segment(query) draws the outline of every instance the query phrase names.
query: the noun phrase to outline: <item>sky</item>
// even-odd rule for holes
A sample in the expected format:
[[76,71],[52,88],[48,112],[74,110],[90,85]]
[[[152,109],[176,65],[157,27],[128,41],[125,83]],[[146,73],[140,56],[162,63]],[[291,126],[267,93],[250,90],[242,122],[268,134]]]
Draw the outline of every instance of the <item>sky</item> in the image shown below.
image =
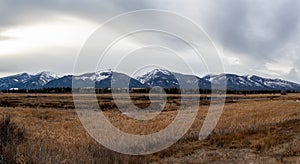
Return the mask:
[[[142,0],[113,0],[109,1],[101,0],[91,0],[87,1],[77,0],[0,0],[0,77],[22,72],[36,73],[43,71],[49,71],[61,74],[69,74],[73,73],[75,63],[83,47],[92,34],[110,19],[124,13],[145,9],[157,9],[171,12],[187,18],[202,28],[209,37],[218,51],[224,67],[224,72],[233,73],[242,75],[253,74],[265,77],[284,79],[300,83],[300,36],[300,0],[276,0],[272,1],[258,0],[245,0],[241,1],[233,0],[222,1],[212,0],[188,0],[184,1],[174,0],[154,0],[150,1]],[[145,32],[141,35],[129,36],[112,46],[107,58],[100,68],[110,68],[116,59],[122,58],[122,52],[128,48],[132,49],[131,55],[125,56],[124,62],[118,65],[125,72],[140,68],[131,66],[136,62],[141,68],[147,58],[148,64],[155,60],[164,61],[167,67],[180,72],[186,72],[184,65],[174,64],[183,59],[193,66],[199,75],[209,73],[203,70],[204,63],[190,56],[189,51],[180,41],[162,34]],[[173,19],[156,17],[151,19],[137,19],[132,21],[130,25],[138,26],[150,22],[159,24]],[[182,49],[179,59],[171,49],[158,47],[143,47],[143,42],[167,45],[172,48]],[[121,31],[129,25],[126,23],[118,28],[106,28],[107,38]],[[170,24],[171,28],[176,29],[184,25],[175,26]],[[82,72],[89,71],[82,68]]]

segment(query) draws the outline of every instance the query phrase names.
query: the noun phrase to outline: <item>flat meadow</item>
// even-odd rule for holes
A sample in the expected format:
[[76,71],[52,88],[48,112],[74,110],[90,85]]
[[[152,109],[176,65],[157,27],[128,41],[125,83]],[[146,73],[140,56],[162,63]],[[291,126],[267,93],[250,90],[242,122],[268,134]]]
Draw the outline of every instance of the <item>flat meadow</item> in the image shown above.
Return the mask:
[[[223,112],[214,131],[205,140],[199,140],[198,136],[209,108],[210,101],[206,98],[210,95],[182,95],[186,96],[193,96],[200,99],[200,104],[188,106],[189,110],[197,110],[197,116],[188,132],[177,142],[169,148],[150,155],[134,156],[117,153],[102,146],[98,143],[86,132],[77,115],[71,94],[14,94],[0,94],[0,126],[1,130],[0,137],[1,144],[0,159],[4,163],[134,163],[203,163],[207,162],[218,163],[228,162],[239,163],[243,162],[266,163],[296,162],[300,160],[300,103],[296,100],[300,100],[300,94],[289,94],[285,95],[275,94],[227,95]],[[145,135],[157,132],[168,126],[174,119],[178,113],[181,97],[177,95],[169,95],[162,111],[154,118],[146,121],[133,119],[121,113],[114,102],[111,94],[97,94],[98,103],[107,119],[116,127],[122,131],[133,134]],[[152,108],[160,107],[159,100],[150,101],[147,94],[130,94],[132,102],[125,101],[121,103],[122,107],[132,109],[132,103],[139,108],[148,108],[152,103]],[[122,98],[122,94],[117,95]]]

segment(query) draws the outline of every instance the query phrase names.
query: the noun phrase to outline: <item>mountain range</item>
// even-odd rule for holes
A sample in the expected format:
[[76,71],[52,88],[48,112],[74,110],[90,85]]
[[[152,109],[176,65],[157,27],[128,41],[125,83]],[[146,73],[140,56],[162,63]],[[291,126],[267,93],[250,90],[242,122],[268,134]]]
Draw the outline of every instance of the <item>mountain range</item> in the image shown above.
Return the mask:
[[96,73],[87,73],[80,75],[71,75],[59,76],[54,73],[48,72],[42,72],[34,74],[23,73],[0,78],[0,90],[8,90],[13,88],[24,89],[60,88],[65,87],[72,87],[72,78],[74,78],[74,85],[79,88],[87,88],[91,87],[102,88],[129,88],[148,88],[156,86],[159,86],[163,88],[188,88],[191,86],[198,86],[202,89],[210,89],[211,84],[220,85],[226,81],[228,91],[229,90],[291,90],[300,91],[300,84],[295,83],[279,79],[275,79],[265,78],[254,75],[244,75],[242,76],[234,74],[226,74],[224,73],[216,75],[208,75],[201,77],[172,72],[164,69],[155,69],[140,76],[135,77],[131,77],[123,73],[113,72],[109,70],[94,72]]

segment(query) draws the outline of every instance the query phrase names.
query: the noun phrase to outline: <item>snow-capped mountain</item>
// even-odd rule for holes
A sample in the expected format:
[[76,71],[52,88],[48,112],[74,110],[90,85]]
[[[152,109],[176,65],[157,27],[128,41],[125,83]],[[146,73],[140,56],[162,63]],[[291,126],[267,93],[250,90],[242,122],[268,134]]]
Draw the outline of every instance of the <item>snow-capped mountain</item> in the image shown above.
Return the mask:
[[50,72],[42,72],[35,74],[22,73],[20,74],[0,78],[0,90],[5,90],[13,88],[26,89],[55,88],[72,87],[72,81],[74,76],[74,81],[75,87],[80,87],[112,88],[133,88],[150,88],[155,86],[159,86],[165,88],[193,88],[198,85],[202,89],[210,89],[212,83],[215,86],[221,85],[226,83],[228,90],[295,90],[300,91],[300,86],[299,84],[279,79],[275,79],[265,78],[253,75],[245,75],[243,76],[232,74],[207,75],[201,78],[193,75],[187,75],[173,72],[163,69],[155,69],[137,77],[133,78],[123,73],[113,72],[109,70],[94,72],[96,73],[87,73],[80,75],[67,75],[62,77]]
[[178,81],[173,73],[167,70],[163,69],[155,69],[151,71],[150,71],[143,75],[136,78],[139,81],[143,84],[145,84],[151,87],[158,86],[162,87],[163,88],[179,88],[179,81]]
[[141,76],[138,76],[137,79],[138,80],[142,83],[147,85],[151,87],[158,86],[164,88],[184,88],[186,89],[191,88],[202,88],[206,89],[210,88],[210,82],[208,81],[193,75],[183,75],[185,74],[171,72],[167,70],[163,69],[155,69],[151,71],[150,71],[145,74]]
[[111,88],[113,84],[113,88],[128,88],[128,84],[130,89],[131,88],[145,88],[146,86],[137,80],[126,75],[126,74],[114,72],[107,70],[103,71],[99,71],[94,73],[87,73],[80,75],[75,76],[69,75],[63,77],[52,81],[46,84],[44,88],[66,87],[72,87],[72,81],[74,77],[74,87],[83,88],[94,88],[92,87],[100,88]]
[[22,83],[22,87],[19,88],[26,89],[30,89],[43,88],[44,85],[51,81],[59,78],[60,77],[56,74],[51,72],[41,72],[33,75],[31,75],[31,78],[27,80],[23,85]]
[[23,73],[6,77],[2,78],[0,78],[0,90],[6,90],[11,88],[28,89],[36,89],[41,88],[46,84],[51,81],[58,78],[59,76],[53,73],[47,72],[39,72],[41,73],[34,74],[32,75],[27,73]]
[[44,84],[44,88],[61,88],[68,87],[72,87],[72,75],[68,75],[64,76],[60,78],[53,80],[49,82],[45,85]]
[[19,88],[31,78],[31,75],[30,75],[26,73],[22,73],[20,74],[14,75],[6,77],[0,78],[0,89],[2,90],[6,90],[12,88]]
[[221,74],[217,75],[207,75],[202,78],[210,82],[217,85],[221,83],[222,82],[226,81],[228,91],[229,90],[300,90],[300,85],[295,83],[282,80],[278,79],[273,79],[265,78],[253,75],[247,75],[241,76],[233,74]]

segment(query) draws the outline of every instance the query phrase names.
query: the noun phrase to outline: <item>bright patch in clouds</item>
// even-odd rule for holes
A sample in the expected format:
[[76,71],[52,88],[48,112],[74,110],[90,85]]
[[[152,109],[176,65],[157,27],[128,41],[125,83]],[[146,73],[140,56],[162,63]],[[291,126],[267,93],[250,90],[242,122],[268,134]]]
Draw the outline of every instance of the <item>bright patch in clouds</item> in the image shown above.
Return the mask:
[[6,38],[8,39],[0,40],[0,55],[20,54],[20,53],[37,51],[38,50],[46,50],[47,48],[60,47],[69,48],[81,46],[86,40],[90,35],[98,26],[96,23],[71,17],[63,17],[54,22],[40,23],[24,26],[18,26],[7,29],[0,33],[0,37]]
[[265,65],[268,71],[271,73],[274,72],[272,73],[277,73],[279,75],[283,74],[284,75],[288,74],[293,68],[291,64],[291,62],[287,61],[286,63],[282,62],[283,63],[278,62],[274,63],[276,62],[272,63],[266,63],[266,65]]

